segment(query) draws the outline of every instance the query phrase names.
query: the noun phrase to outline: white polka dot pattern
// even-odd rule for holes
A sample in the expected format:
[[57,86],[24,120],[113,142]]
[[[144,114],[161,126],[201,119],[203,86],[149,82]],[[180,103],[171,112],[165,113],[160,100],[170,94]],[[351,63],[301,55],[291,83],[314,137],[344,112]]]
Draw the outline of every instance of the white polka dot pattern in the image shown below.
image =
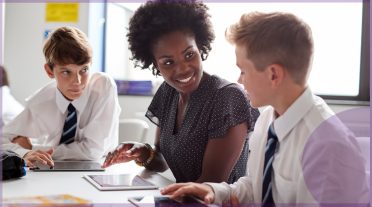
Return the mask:
[[[243,91],[237,84],[230,83],[216,76],[210,76],[201,82],[199,88],[191,95],[188,107],[182,124],[178,131],[175,130],[176,117],[178,100],[178,92],[170,86],[164,82],[155,95],[148,109],[146,116],[161,128],[160,138],[160,149],[177,182],[187,182],[197,180],[201,174],[204,153],[208,140],[224,136],[230,128],[243,122],[247,122],[250,131],[254,129],[254,124],[259,114],[258,110],[252,108]],[[229,178],[227,183],[232,183],[240,177],[245,175],[248,155],[248,141],[246,140],[242,153]]]

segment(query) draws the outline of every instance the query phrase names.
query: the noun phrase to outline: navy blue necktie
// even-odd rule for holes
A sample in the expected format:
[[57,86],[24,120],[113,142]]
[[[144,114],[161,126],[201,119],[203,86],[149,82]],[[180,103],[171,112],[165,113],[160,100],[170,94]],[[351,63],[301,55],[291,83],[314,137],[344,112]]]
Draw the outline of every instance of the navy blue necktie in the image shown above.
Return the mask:
[[271,124],[269,128],[268,134],[268,138],[267,143],[265,149],[265,157],[264,164],[263,179],[262,198],[262,202],[263,206],[271,205],[274,206],[274,203],[272,195],[272,184],[271,180],[272,176],[272,165],[277,144],[278,140],[277,136],[273,128],[273,124]]
[[68,114],[65,120],[63,128],[63,131],[59,144],[69,144],[73,142],[75,137],[77,124],[77,113],[75,107],[70,103],[68,107]]

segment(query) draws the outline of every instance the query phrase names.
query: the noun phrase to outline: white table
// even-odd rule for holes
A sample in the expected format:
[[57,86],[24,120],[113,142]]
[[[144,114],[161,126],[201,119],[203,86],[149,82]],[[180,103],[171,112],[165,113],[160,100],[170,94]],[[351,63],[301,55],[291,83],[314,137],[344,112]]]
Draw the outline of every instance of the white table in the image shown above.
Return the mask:
[[26,176],[16,180],[2,181],[2,187],[3,199],[27,196],[32,196],[68,194],[88,200],[95,204],[109,204],[128,203],[127,198],[135,196],[156,195],[160,195],[159,190],[152,190],[110,191],[100,191],[82,177],[83,175],[90,174],[116,174],[133,173],[137,174],[160,187],[163,187],[173,182],[174,182],[173,177],[169,171],[161,175],[157,173],[146,170],[144,168],[137,166],[134,162],[130,162],[112,166],[108,168],[103,172],[34,172],[28,170]]

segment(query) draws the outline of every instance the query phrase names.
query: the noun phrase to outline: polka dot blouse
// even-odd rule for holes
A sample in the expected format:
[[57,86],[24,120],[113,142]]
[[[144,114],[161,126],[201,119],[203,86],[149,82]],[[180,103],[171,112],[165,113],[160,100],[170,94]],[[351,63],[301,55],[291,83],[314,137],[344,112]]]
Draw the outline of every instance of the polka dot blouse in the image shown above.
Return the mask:
[[[197,90],[191,94],[189,102],[183,122],[178,131],[176,131],[177,107],[179,96],[178,92],[165,82],[160,87],[156,93],[147,111],[146,116],[154,123],[160,127],[160,150],[163,155],[177,182],[190,182],[195,181],[201,176],[204,153],[209,139],[213,139],[222,137],[227,133],[228,129],[246,121],[249,127],[249,131],[253,130],[255,122],[259,114],[258,110],[252,108],[243,91],[237,84],[231,83],[216,76],[208,76],[200,84]],[[232,183],[240,177],[245,175],[248,156],[248,131],[247,138],[242,152],[238,161],[232,171],[227,182]]]

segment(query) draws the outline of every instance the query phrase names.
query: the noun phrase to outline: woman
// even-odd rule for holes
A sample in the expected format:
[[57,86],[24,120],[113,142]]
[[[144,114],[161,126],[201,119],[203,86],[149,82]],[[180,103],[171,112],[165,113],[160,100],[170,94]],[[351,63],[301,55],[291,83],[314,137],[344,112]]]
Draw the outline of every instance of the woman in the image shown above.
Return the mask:
[[224,181],[232,183],[245,174],[248,154],[247,140],[249,131],[253,129],[254,123],[259,114],[256,109],[251,108],[243,90],[236,84],[231,83],[216,76],[212,76],[203,71],[202,61],[206,59],[211,48],[210,44],[215,39],[206,5],[200,2],[186,0],[178,1],[149,1],[143,5],[136,11],[129,24],[128,40],[132,54],[137,66],[143,69],[151,67],[154,75],[161,75],[165,81],[160,87],[154,97],[145,116],[158,126],[155,141],[155,150],[150,145],[139,143],[127,143],[119,145],[116,150],[108,155],[103,166],[107,167],[113,164],[135,160],[137,164],[144,166],[148,169],[158,171],[164,171],[169,167],[178,182],[189,182]]

